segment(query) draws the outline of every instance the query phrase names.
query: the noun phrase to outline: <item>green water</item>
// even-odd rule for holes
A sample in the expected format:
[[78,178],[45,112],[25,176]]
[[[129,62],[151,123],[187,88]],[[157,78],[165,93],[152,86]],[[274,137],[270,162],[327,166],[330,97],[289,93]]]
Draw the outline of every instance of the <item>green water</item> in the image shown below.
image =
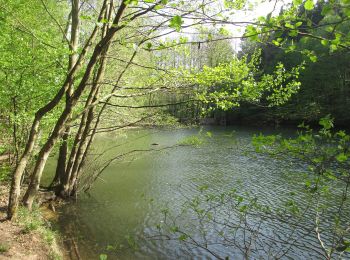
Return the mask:
[[[239,127],[225,128],[216,127],[201,129],[202,137],[209,131],[213,134],[204,143],[199,146],[175,146],[186,137],[199,134],[200,128],[170,130],[142,129],[101,136],[95,141],[92,159],[89,163],[86,172],[93,170],[104,162],[128,152],[129,154],[114,161],[102,174],[88,194],[81,194],[76,202],[64,206],[60,215],[59,228],[68,240],[73,240],[78,246],[82,259],[97,259],[100,254],[107,254],[109,259],[215,259],[212,255],[197,247],[187,247],[176,241],[167,241],[150,239],[155,233],[155,225],[162,222],[163,218],[161,212],[166,206],[175,215],[179,213],[184,202],[200,194],[199,187],[207,186],[210,192],[218,193],[238,186],[241,193],[247,191],[260,199],[263,203],[272,207],[279,207],[290,192],[299,189],[303,180],[297,177],[303,170],[303,166],[287,170],[289,162],[281,162],[252,154],[251,138],[253,134],[261,132],[267,134],[277,132],[272,129],[262,129]],[[299,245],[290,249],[282,258],[289,259],[322,259],[322,252],[313,234],[305,234],[301,231],[291,231],[291,228],[275,221],[266,224],[263,228],[263,232],[276,234],[277,238],[287,237],[290,233],[299,240]],[[213,249],[220,253],[222,257],[228,256],[232,259],[242,259],[242,252],[233,246],[214,245]],[[263,250],[252,252],[252,259],[269,259],[268,253],[289,246],[277,241],[269,245],[270,251]],[[177,219],[180,225],[196,224],[192,216]],[[131,238],[137,238],[137,248],[130,247]],[[217,234],[208,234],[209,239],[216,240]],[[283,130],[285,135],[291,135],[294,130]],[[129,152],[135,150],[148,150],[154,149],[159,151]],[[305,204],[303,196],[298,198],[301,205]],[[201,231],[195,227],[191,230],[195,233]],[[48,167],[53,168],[54,162]]]

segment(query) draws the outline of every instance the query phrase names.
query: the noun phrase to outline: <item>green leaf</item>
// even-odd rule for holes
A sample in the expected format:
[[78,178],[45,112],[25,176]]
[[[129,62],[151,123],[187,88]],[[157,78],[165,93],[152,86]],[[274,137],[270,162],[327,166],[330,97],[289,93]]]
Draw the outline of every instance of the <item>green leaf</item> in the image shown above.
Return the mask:
[[294,25],[293,25],[288,22],[286,24],[285,22],[285,27],[289,28],[294,29]]
[[105,254],[100,254],[99,257],[100,260],[107,260],[107,255]]
[[286,51],[287,52],[291,52],[295,50],[296,50],[296,45],[292,45],[288,46],[288,47]]
[[310,10],[314,9],[314,4],[313,0],[307,0],[304,4],[305,9],[310,11]]
[[127,0],[124,2],[128,5],[130,4],[133,5],[137,5],[138,4],[138,0]]
[[161,4],[159,4],[155,6],[155,10],[159,10],[165,7]]
[[92,17],[87,15],[82,15],[81,14],[80,19],[85,20],[92,20]]
[[325,46],[329,45],[328,44],[328,40],[324,39],[322,41],[321,39],[321,44]]
[[146,45],[147,50],[150,50],[152,47],[152,43],[150,42],[149,41]]
[[346,7],[343,11],[346,16],[349,17],[350,17],[350,7]]
[[302,24],[302,22],[297,22],[295,25],[295,27],[300,27]]
[[329,4],[328,4],[324,6],[321,13],[324,17],[325,16],[329,14],[333,11],[332,6]]
[[292,37],[296,37],[298,34],[298,30],[292,30],[287,34]]
[[338,46],[334,44],[331,44],[330,47],[331,52],[333,52],[337,50],[338,48]]
[[275,40],[273,40],[272,43],[277,46],[281,45],[279,44],[281,43]]
[[344,162],[349,158],[343,153],[341,153],[337,156],[336,157],[337,161],[340,162]]
[[185,234],[181,234],[178,239],[180,240],[178,241],[184,241],[189,237]]
[[315,55],[311,55],[310,56],[309,55],[310,61],[315,62],[317,61],[317,56]]
[[333,117],[332,119],[329,115],[323,118],[321,118],[319,123],[324,129],[328,130],[332,128],[333,128],[334,124],[333,126],[333,120],[334,122]]
[[245,36],[248,37],[249,37],[254,41],[258,41],[259,39],[257,28],[256,28],[253,26],[252,25],[248,25],[246,28]]
[[225,36],[231,35],[230,34],[230,33],[226,28],[222,27],[219,29],[219,34]]
[[181,29],[182,24],[184,23],[181,16],[177,15],[173,17],[170,21],[169,27],[174,29],[179,32]]

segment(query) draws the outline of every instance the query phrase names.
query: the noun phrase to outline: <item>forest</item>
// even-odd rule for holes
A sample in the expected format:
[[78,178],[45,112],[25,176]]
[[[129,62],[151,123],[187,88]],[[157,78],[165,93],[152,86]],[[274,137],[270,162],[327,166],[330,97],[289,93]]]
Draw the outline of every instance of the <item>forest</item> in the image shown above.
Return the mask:
[[349,200],[350,166],[350,0],[20,0],[0,0],[0,232],[4,234],[0,239],[0,259],[350,259],[350,204]]

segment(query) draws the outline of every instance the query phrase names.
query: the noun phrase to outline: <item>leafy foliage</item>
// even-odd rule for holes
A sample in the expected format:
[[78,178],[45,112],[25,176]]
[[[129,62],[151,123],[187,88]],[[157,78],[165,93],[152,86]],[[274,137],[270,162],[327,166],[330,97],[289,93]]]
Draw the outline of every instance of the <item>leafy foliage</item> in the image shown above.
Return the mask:
[[284,139],[280,136],[268,136],[266,137],[261,135],[253,137],[253,143],[258,151],[260,152],[264,151],[278,157],[284,157],[286,156],[294,158],[299,162],[305,162],[308,166],[308,170],[314,173],[317,178],[321,177],[326,180],[341,180],[348,184],[350,176],[349,174],[350,164],[350,136],[343,130],[333,132],[333,119],[328,116],[320,120],[321,129],[316,133],[308,126],[302,124],[300,125],[301,129],[298,133],[297,138]]
[[298,66],[294,68],[289,72],[285,69],[283,64],[279,62],[272,74],[265,74],[261,75],[258,68],[259,62],[259,54],[255,53],[249,62],[244,58],[239,59],[235,58],[228,63],[221,64],[215,67],[210,67],[204,66],[202,70],[189,75],[193,84],[198,85],[199,99],[206,103],[212,103],[222,110],[227,110],[239,105],[242,101],[259,103],[264,97],[270,104],[270,106],[279,105],[285,103],[293,94],[297,92],[300,86],[298,80],[299,72],[304,66]]
[[[318,212],[316,216],[316,231],[319,236],[319,241],[327,257],[331,258],[332,254],[336,252],[348,252],[350,249],[348,241],[350,234],[350,230],[348,224],[345,219],[347,215],[348,203],[348,188],[350,184],[350,137],[344,130],[334,131],[333,120],[330,116],[320,119],[321,130],[315,132],[308,126],[302,124],[299,126],[302,130],[299,131],[297,137],[287,139],[280,136],[264,136],[260,135],[253,138],[253,143],[258,152],[266,153],[275,158],[292,158],[294,163],[304,165],[308,173],[305,177],[304,186],[306,191],[318,199],[329,194],[330,190],[337,191],[342,195],[334,201],[334,206],[337,210],[332,220],[331,230],[334,241],[326,246],[320,236],[318,227],[322,223]],[[316,209],[321,212],[328,209],[328,205],[321,205]],[[294,203],[292,199],[291,206]],[[331,221],[328,219],[323,221]]]

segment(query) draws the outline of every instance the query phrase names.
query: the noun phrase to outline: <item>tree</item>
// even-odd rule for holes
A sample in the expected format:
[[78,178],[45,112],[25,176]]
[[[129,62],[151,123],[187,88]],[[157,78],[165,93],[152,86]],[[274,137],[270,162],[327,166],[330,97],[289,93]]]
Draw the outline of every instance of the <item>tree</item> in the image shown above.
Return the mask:
[[[130,66],[140,47],[153,39],[157,39],[165,35],[181,30],[182,26],[186,28],[192,25],[183,25],[185,19],[197,19],[194,24],[204,23],[208,13],[212,12],[209,2],[194,2],[189,5],[180,2],[176,9],[169,1],[147,1],[138,3],[137,1],[122,1],[118,4],[113,1],[105,1],[97,5],[99,13],[87,19],[98,22],[93,28],[87,29],[84,33],[85,43],[81,42],[82,47],[78,54],[73,51],[77,49],[79,16],[78,10],[79,2],[75,1],[71,3],[71,19],[69,48],[72,53],[68,57],[69,64],[66,75],[60,88],[54,97],[46,104],[36,111],[25,148],[14,170],[12,181],[8,214],[10,218],[15,215],[20,191],[20,181],[26,167],[30,161],[34,146],[38,138],[38,134],[41,121],[47,114],[56,109],[66,94],[66,106],[59,112],[48,137],[44,138],[35,162],[34,168],[30,178],[30,183],[23,200],[25,205],[30,208],[38,190],[43,170],[49,155],[67,128],[69,123],[80,116],[80,127],[76,135],[74,146],[67,164],[64,178],[59,179],[69,181],[68,196],[72,193],[72,187],[76,186],[77,177],[82,159],[93,138],[87,143],[86,137],[91,129],[90,127],[94,112],[93,108],[103,100],[105,105],[114,96],[123,75]],[[103,77],[105,57],[108,53],[109,48],[115,44],[126,47],[134,44],[135,48],[129,60],[116,78],[116,83],[109,94],[101,98],[97,98]],[[132,36],[122,33],[134,24],[138,28]],[[84,108],[78,106],[82,97],[86,97]],[[170,32],[163,31],[162,26],[169,24]],[[52,15],[45,2],[41,1],[47,12]],[[151,22],[150,26],[141,24],[147,19]],[[53,16],[52,18],[60,28],[60,23]],[[115,41],[116,35],[120,36],[119,41]],[[169,10],[174,10],[173,14],[169,15]],[[68,187],[64,182],[60,187]],[[65,194],[67,188],[63,188]],[[90,90],[86,88],[91,85]],[[149,14],[154,15],[153,19]],[[76,85],[72,91],[74,83]],[[100,36],[100,40],[96,40]]]
[[[229,64],[220,64],[209,54],[208,63],[215,68],[203,67],[204,72],[154,68],[154,64],[149,67],[135,62],[139,54],[154,49],[160,50],[188,43],[183,37],[170,43],[162,40],[168,35],[181,32],[190,27],[207,24],[226,24],[241,25],[241,22],[229,22],[228,11],[240,10],[249,4],[244,1],[225,1],[224,7],[214,1],[194,1],[190,3],[175,1],[134,1],[126,0],[120,1],[106,0],[94,3],[74,1],[70,1],[70,11],[57,18],[53,15],[51,3],[41,0],[38,3],[62,35],[65,53],[56,56],[54,60],[63,60],[62,78],[55,78],[57,92],[33,112],[34,118],[27,136],[27,141],[13,173],[8,214],[10,218],[14,216],[18,205],[22,177],[27,166],[35,158],[29,185],[24,197],[23,202],[27,207],[31,207],[37,193],[46,161],[57,144],[62,140],[58,167],[54,185],[57,194],[64,197],[74,196],[87,155],[107,108],[136,107],[116,103],[122,98],[151,95],[152,92],[165,91],[170,81],[177,87],[179,82],[189,90],[192,86],[193,93],[199,93],[199,100],[208,103],[212,103],[224,109],[234,106],[243,100],[258,101],[267,90],[267,100],[277,104],[285,101],[298,89],[298,84],[295,80],[298,76],[298,68],[292,68],[290,72],[285,72],[283,64],[278,64],[274,72],[264,75],[250,74],[257,71],[247,63],[234,58]],[[257,23],[258,27],[248,27],[246,37],[254,37],[259,34],[265,36],[270,30],[281,31],[281,28],[290,33],[296,33],[283,22],[293,17],[299,3],[295,3],[283,16]],[[151,75],[140,87],[130,86],[130,81],[125,78],[133,67],[142,67],[159,72]],[[45,137],[39,139],[39,133],[42,129],[44,120],[53,115],[51,125],[47,125]],[[162,107],[168,104],[150,104],[142,107]],[[62,26],[63,16],[68,17],[67,27]],[[39,144],[39,153],[33,156],[35,144]],[[202,41],[209,42],[214,40],[209,30],[208,38]],[[305,34],[305,30],[298,33],[308,37],[317,38],[313,35]],[[72,135],[72,147],[66,144]],[[43,40],[45,35],[38,40],[44,45],[48,45]],[[208,48],[221,46],[207,43]],[[118,64],[118,70],[108,67]],[[70,128],[73,124],[79,125],[78,129]],[[276,84],[271,85],[267,83],[273,80]],[[338,47],[346,46],[339,42]],[[219,30],[224,36],[225,30]],[[223,37],[219,41],[231,38]],[[121,91],[129,88],[130,92]],[[12,2],[3,6],[11,6]],[[62,28],[68,28],[68,33]],[[126,57],[120,58],[125,53]],[[240,77],[236,75],[243,73]]]

